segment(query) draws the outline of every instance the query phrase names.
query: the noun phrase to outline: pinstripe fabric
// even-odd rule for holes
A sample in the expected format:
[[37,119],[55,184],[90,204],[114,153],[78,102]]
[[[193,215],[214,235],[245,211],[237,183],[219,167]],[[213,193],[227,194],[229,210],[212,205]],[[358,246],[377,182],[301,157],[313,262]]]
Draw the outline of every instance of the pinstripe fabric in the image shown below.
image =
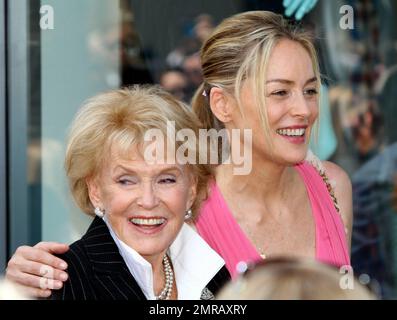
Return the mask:
[[[102,219],[95,218],[85,234],[82,238],[71,245],[69,251],[59,257],[68,263],[68,271],[69,277],[62,289],[53,292],[51,299],[58,300],[147,300],[139,286],[129,271],[115,244],[106,225]],[[207,286],[209,290],[215,294],[231,277],[224,266]]]

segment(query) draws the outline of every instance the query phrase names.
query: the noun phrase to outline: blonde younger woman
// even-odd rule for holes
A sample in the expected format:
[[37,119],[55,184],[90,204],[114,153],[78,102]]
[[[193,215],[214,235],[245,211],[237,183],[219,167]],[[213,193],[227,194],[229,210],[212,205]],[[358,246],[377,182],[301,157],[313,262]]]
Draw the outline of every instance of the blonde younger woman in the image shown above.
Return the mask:
[[[310,257],[329,264],[340,266],[350,264],[349,251],[352,220],[352,200],[350,180],[343,170],[329,162],[320,162],[308,149],[309,138],[319,113],[318,94],[321,80],[316,52],[309,34],[289,24],[279,15],[262,11],[240,13],[223,21],[203,45],[201,55],[204,83],[198,90],[192,102],[194,110],[207,128],[226,128],[231,137],[234,130],[252,129],[252,169],[249,175],[235,175],[236,164],[222,164],[217,167],[215,177],[210,186],[210,196],[201,208],[196,227],[199,233],[224,259],[230,273],[235,277],[239,261],[255,262],[261,259],[279,256]],[[242,133],[240,143],[231,142],[231,149],[243,150],[244,139]]]

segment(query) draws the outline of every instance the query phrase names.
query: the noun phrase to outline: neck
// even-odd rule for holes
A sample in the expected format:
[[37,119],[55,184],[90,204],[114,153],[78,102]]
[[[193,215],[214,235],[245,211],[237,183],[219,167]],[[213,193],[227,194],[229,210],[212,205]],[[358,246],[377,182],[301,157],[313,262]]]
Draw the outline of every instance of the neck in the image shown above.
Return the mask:
[[252,171],[247,175],[235,175],[233,164],[221,165],[217,168],[216,173],[217,184],[224,190],[231,190],[233,194],[238,195],[246,199],[254,199],[257,203],[257,198],[266,203],[274,202],[275,199],[280,199],[282,196],[292,172],[291,168],[284,165],[278,164],[268,159],[263,159],[263,156],[259,157],[253,155],[252,162]]
[[153,256],[143,256],[151,265],[152,266],[153,278],[153,287],[155,295],[158,295],[164,287],[165,283],[165,276],[163,262],[163,258],[166,253],[166,251],[165,251],[160,254]]

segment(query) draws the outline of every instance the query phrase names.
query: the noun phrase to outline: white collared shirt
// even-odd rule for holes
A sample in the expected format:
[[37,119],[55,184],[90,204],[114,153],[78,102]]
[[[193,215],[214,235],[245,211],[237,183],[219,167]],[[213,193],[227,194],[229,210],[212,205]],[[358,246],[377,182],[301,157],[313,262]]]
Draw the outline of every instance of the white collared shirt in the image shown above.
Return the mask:
[[[178,300],[196,300],[200,299],[202,291],[206,286],[225,264],[223,259],[188,225],[184,223],[177,237],[169,248],[168,253],[172,263],[174,271],[174,276],[178,292]],[[105,215],[104,220],[108,227],[111,235],[117,246],[119,251],[132,275],[135,279],[148,300],[156,300],[153,288],[153,274],[151,264],[133,249],[117,237]]]

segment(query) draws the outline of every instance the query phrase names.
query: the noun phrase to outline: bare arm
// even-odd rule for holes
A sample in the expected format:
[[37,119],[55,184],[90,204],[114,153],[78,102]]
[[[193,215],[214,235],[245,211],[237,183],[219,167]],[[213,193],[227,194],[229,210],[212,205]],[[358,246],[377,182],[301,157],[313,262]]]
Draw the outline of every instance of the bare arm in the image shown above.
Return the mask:
[[336,198],[338,202],[342,219],[347,232],[347,241],[350,254],[352,231],[353,217],[352,194],[352,187],[350,179],[345,171],[341,168],[335,164],[324,160],[323,165],[330,180],[335,182],[334,190]]
[[6,278],[22,287],[25,294],[35,297],[47,297],[51,295],[51,289],[60,289],[63,285],[63,281],[67,280],[68,276],[66,272],[67,266],[66,262],[54,256],[54,254],[62,254],[69,250],[68,245],[52,242],[41,242],[33,247],[27,246],[22,246],[18,248],[8,263],[6,274]]

